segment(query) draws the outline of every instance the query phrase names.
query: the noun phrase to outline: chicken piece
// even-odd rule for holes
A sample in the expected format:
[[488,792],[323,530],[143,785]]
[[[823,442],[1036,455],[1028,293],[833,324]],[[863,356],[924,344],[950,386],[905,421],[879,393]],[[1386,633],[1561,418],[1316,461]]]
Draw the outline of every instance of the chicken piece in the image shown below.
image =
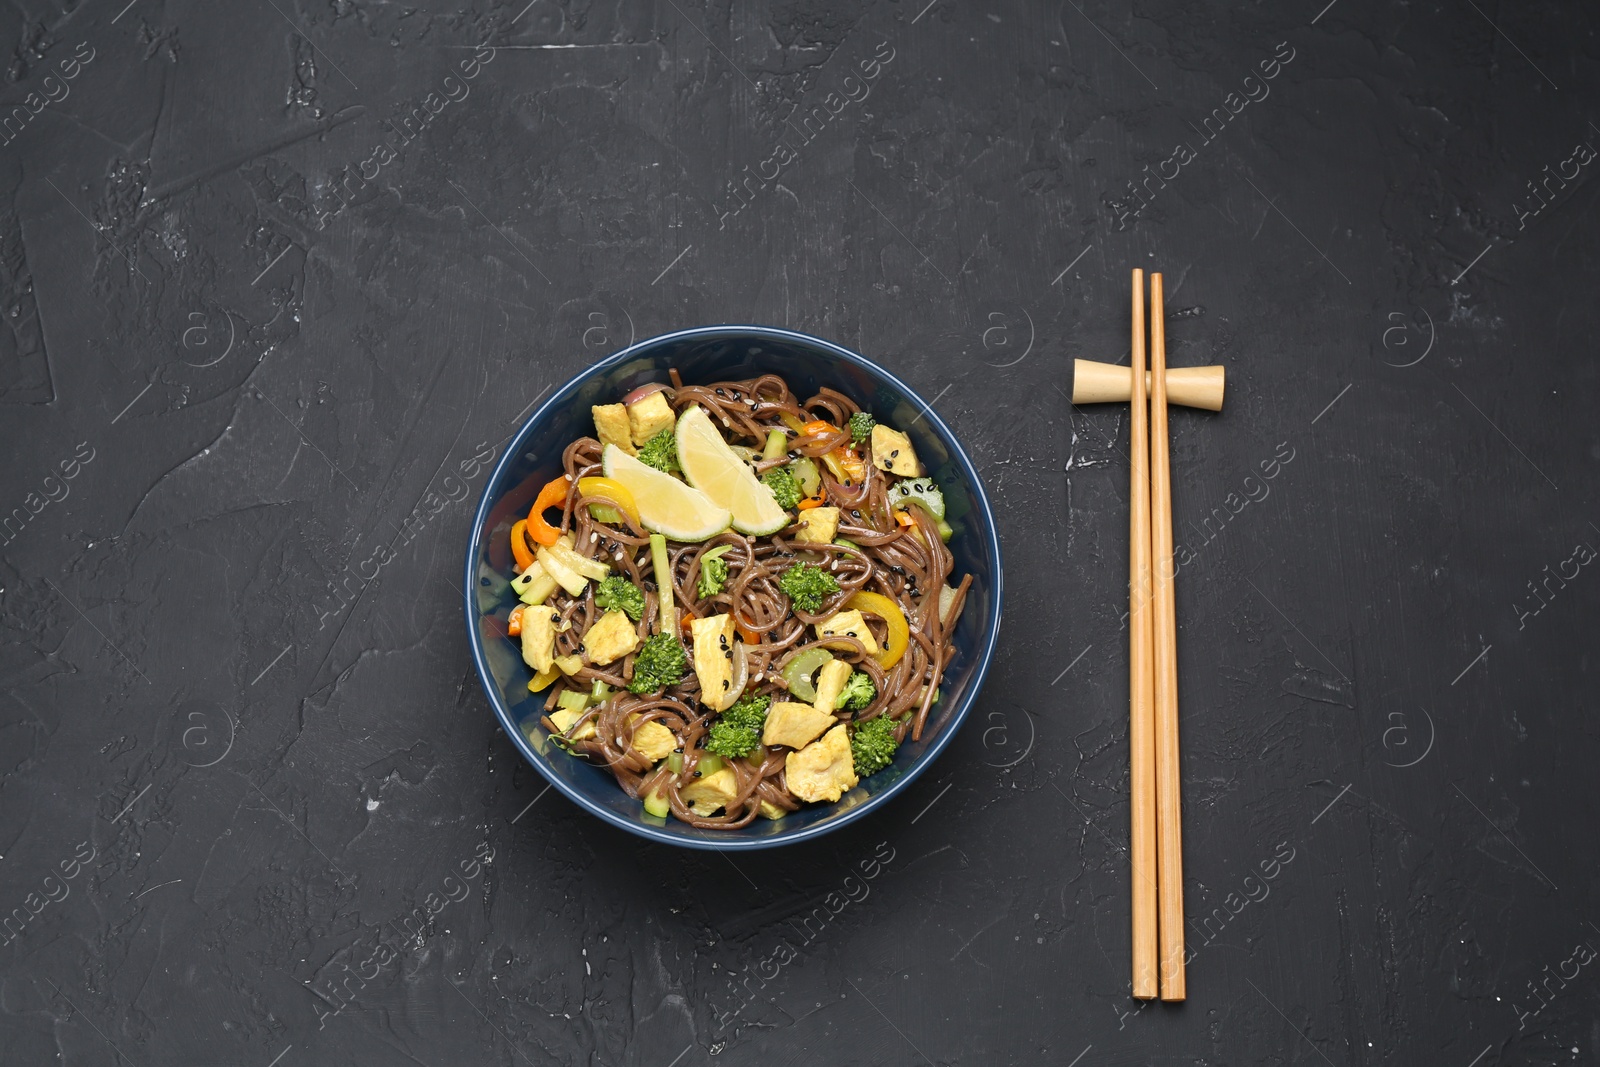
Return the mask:
[[814,630],[819,640],[834,636],[854,637],[861,641],[868,654],[876,656],[881,651],[861,612],[855,608],[848,611],[839,612],[815,624]]
[[906,434],[878,423],[873,429],[871,435],[871,450],[873,464],[886,472],[905,477],[916,477],[922,472],[910,439]]
[[583,651],[588,660],[598,666],[605,666],[635,651],[639,643],[635,625],[622,610],[614,609],[607,612],[593,624],[583,638],[581,643]]
[[694,666],[701,690],[700,702],[706,707],[719,712],[733,704],[735,695],[731,691],[731,681],[733,672],[732,645],[734,638],[734,628],[731,614],[724,613],[703,618],[694,619],[691,624]]
[[776,702],[770,708],[763,728],[762,743],[766,745],[781,745],[795,749],[801,749],[838,721],[832,714],[819,711],[813,705],[795,702]]
[[527,665],[540,672],[549,671],[553,664],[556,627],[559,616],[555,611],[542,607],[525,607],[521,614],[521,648],[524,661]]
[[[586,711],[567,708],[560,708],[550,714],[551,721],[555,723],[559,733],[566,734],[572,726]],[[582,741],[592,739],[596,736],[596,729],[592,717],[570,737],[572,741]]]
[[813,705],[816,710],[832,716],[839,698],[852,671],[851,665],[846,661],[835,659],[824,665],[817,674],[815,685],[816,695]]
[[732,768],[724,766],[713,774],[694,780],[680,789],[680,796],[695,814],[705,817],[714,814],[737,796],[737,777]]
[[633,444],[641,446],[662,431],[675,426],[675,417],[664,393],[658,391],[626,407]]
[[833,541],[837,531],[841,513],[841,509],[837,507],[816,507],[799,512],[798,520],[799,528],[794,537],[795,541],[801,543],[827,544]]
[[[633,748],[641,755],[653,762],[666,758],[677,745],[676,734],[656,720],[651,720],[635,727],[632,739]],[[636,723],[640,716],[632,715],[629,721]]]
[[630,421],[627,408],[621,403],[606,405],[597,405],[591,407],[598,438],[603,446],[607,444],[615,444],[620,449],[630,455],[636,455],[637,450],[632,443]]
[[837,801],[847,790],[855,787],[859,781],[854,769],[847,729],[844,725],[837,725],[820,740],[797,752],[790,752],[786,759],[786,779],[790,792],[798,798],[808,801]]

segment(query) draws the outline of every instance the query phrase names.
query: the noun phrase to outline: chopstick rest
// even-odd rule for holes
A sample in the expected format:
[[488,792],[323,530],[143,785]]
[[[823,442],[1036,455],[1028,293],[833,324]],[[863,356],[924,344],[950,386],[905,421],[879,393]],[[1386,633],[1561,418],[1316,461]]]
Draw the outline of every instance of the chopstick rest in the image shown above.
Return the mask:
[[[1109,402],[1130,402],[1133,393],[1131,368],[1123,365],[1075,359],[1071,402],[1078,404]],[[1165,377],[1168,403],[1215,411],[1222,409],[1225,380],[1224,368],[1219,365],[1198,367],[1169,368]],[[1150,372],[1145,370],[1145,391],[1150,389]]]

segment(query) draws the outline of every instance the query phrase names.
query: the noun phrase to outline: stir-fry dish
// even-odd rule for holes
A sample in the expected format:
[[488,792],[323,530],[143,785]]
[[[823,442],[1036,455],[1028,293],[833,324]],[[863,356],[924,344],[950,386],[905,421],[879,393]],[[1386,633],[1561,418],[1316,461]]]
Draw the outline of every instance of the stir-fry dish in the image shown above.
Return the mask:
[[954,649],[951,640],[972,576],[953,581],[943,494],[921,465],[910,439],[830,388],[801,403],[780,376],[685,386],[674,368],[670,384],[645,385],[615,403],[592,407],[596,436],[576,439],[563,452],[563,475],[546,484],[510,534],[519,599],[507,626],[534,674],[529,691],[546,694],[540,725],[565,752],[605,767],[648,814],[710,829],[738,829],[761,817],[779,820],[805,803],[830,803],[892,763],[904,738],[920,739]]

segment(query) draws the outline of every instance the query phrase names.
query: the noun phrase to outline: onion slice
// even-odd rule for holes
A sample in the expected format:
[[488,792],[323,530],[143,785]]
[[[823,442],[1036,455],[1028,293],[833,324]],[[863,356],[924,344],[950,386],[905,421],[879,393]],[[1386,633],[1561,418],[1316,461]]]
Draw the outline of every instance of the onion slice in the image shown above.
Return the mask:
[[665,390],[667,386],[662,383],[651,383],[639,387],[628,393],[622,400],[624,405],[630,406],[657,392]]
[[729,706],[741,696],[748,683],[748,661],[745,642],[736,639],[733,643],[732,668],[732,677],[730,681],[730,688],[731,698],[729,702]]

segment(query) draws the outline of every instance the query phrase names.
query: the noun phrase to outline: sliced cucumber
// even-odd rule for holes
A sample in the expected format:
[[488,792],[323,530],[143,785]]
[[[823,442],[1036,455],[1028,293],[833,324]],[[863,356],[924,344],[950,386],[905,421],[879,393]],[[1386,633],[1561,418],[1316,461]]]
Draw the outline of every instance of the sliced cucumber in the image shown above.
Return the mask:
[[890,488],[887,495],[891,507],[902,508],[909,503],[918,503],[925,507],[934,518],[941,521],[945,518],[946,508],[943,492],[931,478],[925,477],[902,479]]

